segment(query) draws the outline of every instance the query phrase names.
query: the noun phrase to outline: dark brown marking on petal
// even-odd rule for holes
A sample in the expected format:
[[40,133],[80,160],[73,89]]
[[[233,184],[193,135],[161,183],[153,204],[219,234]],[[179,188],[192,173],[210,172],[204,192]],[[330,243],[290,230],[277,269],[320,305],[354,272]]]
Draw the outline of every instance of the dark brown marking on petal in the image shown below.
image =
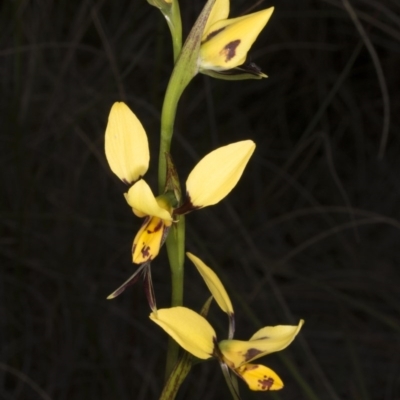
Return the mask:
[[138,179],[135,180],[131,182],[129,182],[125,179],[126,178],[122,179],[123,183],[124,183],[130,187],[131,187],[143,177],[141,174],[138,178]]
[[270,389],[273,385],[274,384],[274,380],[271,378],[264,375],[264,379],[262,379],[258,380],[258,385],[261,389],[262,390],[270,390]]
[[164,221],[162,220],[161,219],[155,228],[154,227],[153,233],[158,231],[164,227]]
[[147,233],[150,234],[157,232],[162,228],[164,224],[163,220],[160,220],[159,222],[153,230],[147,229]]
[[219,33],[225,29],[225,27],[223,27],[221,28],[209,33],[206,38],[202,43],[204,43],[208,41],[214,37]]
[[250,371],[256,369],[260,368],[259,367],[258,365],[254,364],[253,365],[251,364],[249,365],[245,365],[245,369],[246,371]]
[[179,207],[175,209],[174,210],[174,215],[181,215],[186,214],[195,210],[202,208],[201,206],[194,206],[191,200],[189,193],[186,193],[186,198],[184,203]]
[[248,350],[244,356],[246,362],[252,359],[261,353],[263,352],[259,350],[254,348],[252,348]]
[[143,243],[143,246],[141,250],[141,255],[142,253],[143,258],[147,258],[150,257],[150,251],[149,253],[150,247],[145,245],[145,243]]
[[238,39],[228,43],[228,44],[224,46],[220,53],[221,54],[225,55],[225,62],[227,62],[231,60],[236,54],[236,49],[241,42],[241,41],[242,40]]

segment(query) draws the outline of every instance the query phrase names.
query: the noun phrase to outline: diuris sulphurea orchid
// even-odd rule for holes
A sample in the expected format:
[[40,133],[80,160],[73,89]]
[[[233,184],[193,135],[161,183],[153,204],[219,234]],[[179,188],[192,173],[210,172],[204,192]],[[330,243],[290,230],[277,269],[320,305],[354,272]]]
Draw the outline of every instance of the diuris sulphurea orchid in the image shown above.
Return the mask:
[[240,17],[231,19],[228,19],[230,8],[229,0],[216,0],[204,29],[202,39],[199,56],[199,66],[200,72],[219,78],[225,79],[238,73],[240,79],[240,74],[252,75],[256,78],[266,77],[255,64],[251,63],[245,64],[248,52],[262,30],[268,22],[274,10],[273,7]]
[[224,374],[230,377],[228,369],[245,381],[251,390],[277,390],[283,388],[283,383],[277,374],[265,365],[251,363],[255,360],[268,354],[282,350],[288,346],[299,332],[304,321],[300,320],[297,326],[281,325],[270,327],[265,327],[259,330],[247,341],[233,340],[233,307],[228,295],[222,283],[218,277],[202,260],[190,253],[186,254],[194,264],[203,278],[212,295],[221,309],[230,316],[229,339],[217,342],[215,331],[205,318],[192,310],[184,307],[175,307],[153,311],[150,315],[151,319],[169,334],[180,346],[193,355],[201,359],[208,359],[214,356],[219,360]]
[[170,191],[155,197],[150,187],[142,178],[148,169],[150,160],[147,136],[143,127],[138,119],[125,103],[117,102],[112,106],[105,135],[105,149],[106,157],[111,169],[115,175],[130,187],[125,196],[127,202],[132,208],[134,214],[145,219],[133,242],[132,251],[133,263],[140,264],[153,260],[158,254],[161,246],[165,241],[172,223],[178,216],[219,202],[234,188],[241,176],[255,148],[254,141],[246,140],[226,145],[211,152],[201,159],[190,173],[186,183],[186,200],[181,204],[177,204],[179,199]]
[[259,330],[247,341],[228,339],[217,342],[216,334],[213,328],[206,319],[191,309],[184,307],[174,307],[155,311],[150,314],[150,319],[157,324],[167,333],[183,348],[194,356],[204,360],[215,357],[220,361],[222,368],[229,368],[232,372],[245,381],[250,389],[261,391],[283,389],[283,382],[273,370],[261,364],[252,363],[257,359],[264,356],[285,349],[294,339],[304,322],[300,320],[297,326],[281,325],[270,327],[265,327]]

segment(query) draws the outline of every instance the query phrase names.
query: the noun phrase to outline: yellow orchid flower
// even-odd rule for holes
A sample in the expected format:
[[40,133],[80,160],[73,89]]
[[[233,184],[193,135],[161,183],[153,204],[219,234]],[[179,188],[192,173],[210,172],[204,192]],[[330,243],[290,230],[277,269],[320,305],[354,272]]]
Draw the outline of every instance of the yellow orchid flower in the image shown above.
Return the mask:
[[228,19],[229,11],[229,0],[216,0],[209,17],[203,32],[202,40],[199,57],[199,66],[200,72],[217,77],[225,71],[239,67],[239,70],[252,74],[259,78],[266,77],[254,64],[243,65],[246,60],[248,52],[262,30],[269,20],[274,10],[273,7],[240,17],[231,19]]
[[131,206],[135,214],[140,217],[147,217],[135,238],[132,249],[134,263],[140,264],[154,258],[158,253],[159,249],[166,237],[172,222],[171,208],[162,196],[156,198],[147,184],[142,178],[149,166],[150,156],[147,135],[142,125],[138,119],[124,102],[115,102],[111,109],[105,135],[105,154],[111,169],[125,184],[132,185],[125,195],[126,200]]
[[228,368],[235,374],[245,381],[250,389],[259,391],[276,390],[283,388],[283,382],[276,373],[264,365],[251,363],[253,360],[274,352],[282,350],[292,342],[300,330],[304,322],[300,320],[297,326],[282,325],[271,327],[265,327],[256,332],[248,341],[242,341],[229,339],[217,342],[215,331],[206,319],[192,310],[184,307],[174,307],[165,309],[161,309],[150,314],[150,319],[161,327],[166,332],[182,347],[188,352],[201,359],[218,358],[223,369]]
[[232,190],[240,178],[248,161],[255,149],[255,144],[250,140],[233,143],[219,148],[206,155],[195,167],[190,174],[186,182],[187,200],[179,207],[175,207],[168,193],[155,197],[149,186],[142,178],[148,168],[150,158],[147,137],[144,129],[140,122],[125,103],[115,103],[111,109],[105,136],[105,154],[111,169],[122,181],[131,186],[125,196],[127,202],[132,208],[135,215],[146,218],[133,243],[132,251],[134,263],[139,264],[152,260],[158,255],[160,249],[166,238],[175,216],[218,203]]
[[[198,358],[207,359],[214,357],[219,359],[223,371],[231,390],[236,391],[235,386],[230,380],[229,369],[235,374],[245,381],[250,389],[259,391],[278,390],[283,387],[282,381],[274,371],[264,365],[251,363],[255,360],[266,355],[286,348],[294,339],[305,321],[301,320],[297,326],[282,325],[271,327],[265,327],[259,330],[247,341],[232,340],[233,332],[230,326],[228,339],[217,342],[215,331],[204,317],[190,309],[183,307],[173,307],[152,312],[149,317],[170,335],[184,349]],[[233,322],[233,308],[229,297],[222,283],[217,276],[202,260],[190,253],[185,253],[196,267],[203,278],[212,295],[222,310],[232,317]]]

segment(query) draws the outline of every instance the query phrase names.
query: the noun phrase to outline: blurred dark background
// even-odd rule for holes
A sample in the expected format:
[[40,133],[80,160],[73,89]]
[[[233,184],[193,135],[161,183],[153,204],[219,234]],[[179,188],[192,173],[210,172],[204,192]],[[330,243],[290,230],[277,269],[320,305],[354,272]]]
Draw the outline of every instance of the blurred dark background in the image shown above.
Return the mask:
[[[400,303],[399,299],[400,237],[400,3],[396,0],[251,1],[231,0],[231,17],[275,5],[274,15],[249,54],[270,78],[260,81],[225,82],[198,75],[187,90],[179,108],[172,153],[183,181],[198,159],[217,146],[244,139],[253,139],[258,146],[238,186],[223,203],[187,216],[187,248],[216,270],[231,294],[237,316],[237,339],[248,339],[260,326],[297,323],[300,317],[307,320],[301,334],[288,349],[260,360],[275,370],[285,382],[285,390],[275,393],[251,393],[241,384],[242,399],[400,400]],[[104,157],[104,133],[110,106],[117,100],[125,100],[141,120],[149,136],[153,161],[145,179],[156,189],[158,142],[161,104],[172,66],[170,35],[161,14],[144,0],[121,1],[7,0],[1,4],[0,39],[1,122],[0,271],[0,400],[72,399],[157,399],[161,393],[167,336],[148,319],[149,309],[140,283],[112,301],[105,298],[133,272],[130,251],[133,237],[142,222],[132,214],[122,195],[126,188],[110,171]],[[211,399],[230,398],[216,360],[195,366],[180,393],[179,399]],[[170,292],[169,268],[164,248],[151,267],[159,306],[168,307]],[[185,280],[185,305],[198,310],[208,296],[205,286],[188,261]],[[200,11],[203,1],[181,1],[185,35]],[[209,316],[221,339],[226,336],[227,318],[213,305]]]

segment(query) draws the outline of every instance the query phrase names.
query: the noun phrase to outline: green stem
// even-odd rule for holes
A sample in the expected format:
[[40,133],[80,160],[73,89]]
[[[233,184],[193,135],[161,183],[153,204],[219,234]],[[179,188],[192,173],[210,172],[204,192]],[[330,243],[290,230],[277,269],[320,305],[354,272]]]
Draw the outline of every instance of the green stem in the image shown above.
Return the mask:
[[168,85],[162,110],[161,121],[161,134],[160,141],[159,164],[159,173],[158,177],[159,187],[159,193],[163,193],[165,187],[167,166],[166,153],[170,153],[171,143],[178,101],[181,94],[182,93],[177,86],[174,77],[178,74],[174,74],[175,70],[174,71]]
[[187,38],[183,47],[179,54],[167,88],[164,100],[161,117],[161,131],[159,161],[159,191],[161,194],[164,190],[166,178],[166,159],[165,154],[170,152],[171,142],[176,113],[178,102],[184,90],[191,80],[198,72],[198,61],[202,34],[212,7],[216,0],[208,0]]
[[185,217],[181,215],[179,221],[174,225],[172,234],[169,235],[166,243],[169,260],[171,267],[173,264],[176,268],[171,268],[172,280],[172,291],[171,306],[173,307],[182,305],[183,301],[183,280],[184,269],[183,267],[184,263],[185,233]]
[[[185,242],[185,217],[181,215],[179,221],[173,226],[167,239],[166,244],[171,271],[172,288],[171,307],[181,306],[183,303],[183,290],[184,268],[184,260],[185,252],[184,254]],[[179,345],[170,337],[168,344],[165,378],[168,379],[177,361],[179,354]]]
[[[166,153],[170,153],[171,143],[177,107],[179,99],[184,89],[180,83],[180,70],[175,68],[170,79],[167,89],[162,110],[161,121],[160,154],[159,152],[159,193],[163,193],[166,181],[167,166]],[[171,306],[182,306],[183,298],[183,278],[185,229],[184,219],[183,215],[178,222],[172,227],[166,242],[169,261],[171,271],[172,287],[172,291]],[[177,361],[179,354],[179,346],[174,340],[169,339],[168,345],[165,378],[168,379]]]
[[174,58],[174,64],[178,58],[181,51],[182,45],[182,26],[179,2],[178,0],[147,0],[150,4],[159,9],[164,16],[169,28],[171,35],[173,48]]
[[176,62],[181,51],[182,45],[182,28],[180,11],[179,2],[177,1],[173,1],[172,6],[170,10],[169,15],[165,15],[165,17],[171,33],[173,48],[174,62]]
[[[161,129],[158,178],[159,186],[159,193],[163,193],[165,188],[167,168],[167,164],[166,153],[170,153],[171,143],[178,102],[184,90],[191,80],[198,72],[198,60],[202,34],[212,7],[216,0],[208,0],[187,38],[181,51],[180,46],[181,39],[174,36],[181,36],[180,27],[180,14],[177,0],[172,3],[177,6],[171,9],[171,22],[167,17],[167,21],[170,27],[173,39],[174,55],[176,62],[166,92],[163,105],[161,117]],[[172,306],[180,306],[183,302],[183,281],[185,230],[184,216],[181,216],[178,222],[173,225],[167,239],[166,244],[171,271],[172,283],[172,297],[171,302]],[[166,377],[169,377],[178,359],[179,346],[175,341],[170,340],[168,345],[166,371]],[[173,24],[179,16],[179,29]]]

